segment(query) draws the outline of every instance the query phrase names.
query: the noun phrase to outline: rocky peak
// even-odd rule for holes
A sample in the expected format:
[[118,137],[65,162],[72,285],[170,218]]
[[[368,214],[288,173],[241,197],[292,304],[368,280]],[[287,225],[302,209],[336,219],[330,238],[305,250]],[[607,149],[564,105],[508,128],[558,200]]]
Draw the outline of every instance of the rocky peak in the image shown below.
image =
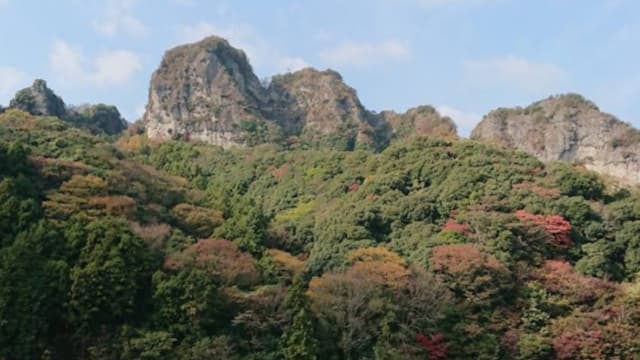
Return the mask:
[[30,87],[18,91],[15,96],[11,101],[9,107],[19,109],[35,115],[48,116],[55,116],[60,117],[64,116],[66,109],[63,100],[47,87],[47,83],[43,80],[37,78]]
[[568,94],[548,98],[534,103],[524,108],[497,109],[485,116],[471,134],[472,139],[492,142],[524,151],[537,157],[543,161],[567,161],[581,164],[592,170],[615,177],[627,184],[640,184],[640,132],[609,114],[601,112],[594,103],[576,94]]
[[266,92],[253,72],[246,55],[240,50],[231,47],[227,41],[219,37],[211,36],[199,42],[176,47],[166,52],[159,67],[152,76],[147,107],[144,117],[149,137],[163,139],[181,136],[225,146],[244,143],[240,128],[242,122],[262,121],[264,117],[260,108],[266,100]]
[[[346,84],[338,73],[332,70],[321,71],[311,68],[273,77],[267,87],[263,86],[253,72],[248,60],[242,51],[234,48],[224,39],[212,36],[195,43],[179,46],[166,52],[159,67],[152,76],[144,121],[149,137],[159,139],[181,138],[225,146],[248,145],[287,138],[292,142],[343,149],[351,149],[358,147],[380,149],[389,143],[393,130],[385,116],[368,111],[361,103],[355,90]],[[455,132],[455,126],[447,119],[419,108],[406,115],[398,115],[406,133],[415,130],[421,135],[434,131],[438,134]]]
[[276,106],[269,106],[273,116],[284,128],[287,133],[300,134],[303,139],[318,139],[339,134],[343,137],[347,148],[351,147],[360,146],[375,148],[387,142],[390,132],[386,123],[378,116],[365,109],[358,98],[356,91],[352,88],[345,84],[340,74],[332,70],[321,71],[311,68],[306,68],[296,72],[273,77],[269,88],[270,100]]
[[436,109],[431,106],[425,105],[412,108],[403,113],[397,113],[393,111],[382,111],[381,116],[393,127],[393,139],[403,139],[415,136],[433,136],[445,138],[457,138],[457,128],[453,120],[449,117],[440,115]]

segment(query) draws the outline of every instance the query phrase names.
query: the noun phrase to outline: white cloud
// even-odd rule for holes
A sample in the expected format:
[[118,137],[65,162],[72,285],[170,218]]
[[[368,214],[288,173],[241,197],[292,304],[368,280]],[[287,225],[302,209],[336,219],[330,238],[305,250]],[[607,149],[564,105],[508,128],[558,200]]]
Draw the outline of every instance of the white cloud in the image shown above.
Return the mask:
[[0,101],[6,105],[8,105],[4,102],[9,100],[19,88],[25,85],[24,83],[27,79],[26,74],[16,68],[0,66]]
[[108,37],[114,37],[115,35],[122,34],[135,37],[144,37],[148,32],[148,30],[141,20],[134,15],[134,7],[136,0],[108,0],[100,18],[94,21],[93,25],[95,30],[101,34]]
[[288,71],[293,71],[309,66],[305,60],[301,57],[289,56],[284,54],[270,44],[255,31],[251,26],[244,24],[235,24],[228,26],[221,26],[206,22],[201,22],[191,25],[186,25],[179,28],[177,37],[178,43],[182,43],[199,41],[208,36],[215,35],[227,39],[231,45],[245,52],[251,63],[259,70],[270,74],[274,72],[278,73]]
[[142,65],[138,56],[133,52],[122,50],[107,51],[100,54],[93,58],[87,58],[79,48],[75,48],[63,41],[55,41],[49,56],[49,63],[54,76],[62,80],[67,84],[80,85],[94,85],[98,87],[104,87],[120,85],[127,83],[132,76],[138,71],[142,69]]
[[467,61],[463,64],[466,78],[470,82],[483,87],[490,86],[512,88],[521,90],[530,93],[539,95],[554,92],[558,92],[558,88],[566,82],[567,76],[564,70],[556,65],[548,63],[536,63],[520,57],[509,55],[510,56],[483,60],[477,60]]
[[397,40],[389,40],[378,43],[364,43],[348,42],[334,48],[323,51],[320,55],[324,60],[332,65],[340,65],[365,66],[384,63],[389,61],[398,62],[406,60],[410,57],[411,51],[405,43]]
[[437,111],[442,115],[450,117],[456,124],[458,128],[459,135],[464,137],[468,137],[475,126],[482,119],[482,115],[474,113],[461,110],[457,108],[446,105],[436,106]]
[[117,51],[106,52],[98,56],[95,60],[95,65],[94,72],[90,74],[90,80],[98,86],[118,85],[126,83],[136,72],[142,69],[141,61],[136,54],[132,52],[124,50],[115,50]]

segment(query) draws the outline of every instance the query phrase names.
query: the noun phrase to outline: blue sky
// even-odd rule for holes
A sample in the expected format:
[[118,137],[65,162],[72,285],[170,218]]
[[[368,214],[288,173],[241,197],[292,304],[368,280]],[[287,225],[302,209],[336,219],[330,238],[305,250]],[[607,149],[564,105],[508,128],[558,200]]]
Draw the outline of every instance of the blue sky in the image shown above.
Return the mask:
[[393,109],[400,111],[421,104],[431,104],[454,118],[463,134],[467,134],[482,115],[499,106],[524,105],[552,94],[578,92],[595,101],[601,108],[636,126],[640,126],[640,2],[633,0],[310,0],[235,1],[209,0],[64,0],[55,1],[0,0],[0,104],[6,105],[15,90],[27,86],[36,77],[46,79],[51,87],[70,104],[103,102],[117,105],[127,119],[133,121],[140,115],[146,102],[149,78],[167,48],[214,34],[228,38],[233,45],[246,51],[259,78],[307,66],[336,69],[358,93],[364,105],[373,110]]

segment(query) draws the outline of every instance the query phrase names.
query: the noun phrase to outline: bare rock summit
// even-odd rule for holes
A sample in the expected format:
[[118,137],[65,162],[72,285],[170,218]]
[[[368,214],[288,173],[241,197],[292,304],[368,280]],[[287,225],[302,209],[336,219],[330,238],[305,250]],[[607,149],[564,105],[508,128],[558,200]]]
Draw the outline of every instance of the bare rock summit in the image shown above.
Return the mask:
[[28,112],[34,115],[63,117],[66,113],[66,107],[64,101],[49,88],[45,80],[40,79],[36,79],[31,86],[18,91],[10,102],[9,107],[14,108]]
[[211,36],[199,42],[180,46],[167,51],[159,67],[152,75],[148,101],[144,118],[149,137],[163,139],[173,138],[179,136],[224,146],[245,143],[242,125],[258,121],[262,122],[264,118],[261,107],[266,100],[266,91],[253,72],[245,53],[230,46],[227,41],[219,37]]
[[321,71],[311,68],[272,77],[268,84],[261,82],[254,73],[244,52],[231,46],[227,41],[218,37],[212,36],[195,43],[179,46],[166,52],[159,67],[152,76],[147,107],[143,120],[149,137],[157,139],[177,139],[199,141],[224,146],[242,146],[278,141],[302,145],[343,149],[366,148],[376,150],[384,148],[393,137],[393,128],[385,116],[368,110],[362,105],[355,90],[347,85],[336,71],[329,70]]
[[497,109],[485,116],[472,133],[471,139],[486,141],[521,150],[535,156],[544,162],[557,161],[565,161],[581,164],[591,170],[618,178],[623,184],[640,184],[640,132],[628,124],[607,113],[601,112],[595,104],[576,94],[568,94],[548,98],[534,103],[525,108]]

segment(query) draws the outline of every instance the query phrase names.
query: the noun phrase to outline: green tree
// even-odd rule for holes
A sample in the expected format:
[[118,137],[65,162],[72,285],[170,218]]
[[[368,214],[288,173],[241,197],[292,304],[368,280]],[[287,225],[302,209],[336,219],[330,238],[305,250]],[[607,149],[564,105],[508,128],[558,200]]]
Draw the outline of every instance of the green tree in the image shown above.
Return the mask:
[[317,341],[314,336],[314,326],[312,317],[309,308],[308,300],[306,296],[304,283],[299,276],[294,282],[289,290],[289,295],[287,300],[287,304],[290,308],[293,314],[291,325],[284,334],[283,355],[286,360],[313,360],[317,359]]
[[71,297],[69,305],[73,322],[79,335],[83,337],[96,331],[103,326],[116,325],[124,323],[133,323],[144,315],[143,309],[149,294],[151,278],[151,258],[142,240],[131,232],[126,223],[121,220],[106,218],[90,223],[86,228],[86,239],[77,263],[71,271]]
[[20,233],[12,245],[0,250],[0,358],[15,359],[32,359],[40,356],[46,351],[54,351],[56,338],[64,339],[60,330],[64,328],[63,310],[67,300],[69,268],[64,261],[48,257],[48,254],[57,252],[55,248],[59,245],[59,238],[54,230],[44,222],[40,222],[27,231]]
[[199,337],[214,330],[218,326],[223,326],[231,314],[225,314],[226,306],[226,301],[223,295],[219,290],[219,286],[211,276],[202,271],[195,269],[187,269],[174,273],[156,272],[153,276],[153,301],[155,310],[153,316],[153,323],[158,328],[168,330],[180,339],[187,337]]

